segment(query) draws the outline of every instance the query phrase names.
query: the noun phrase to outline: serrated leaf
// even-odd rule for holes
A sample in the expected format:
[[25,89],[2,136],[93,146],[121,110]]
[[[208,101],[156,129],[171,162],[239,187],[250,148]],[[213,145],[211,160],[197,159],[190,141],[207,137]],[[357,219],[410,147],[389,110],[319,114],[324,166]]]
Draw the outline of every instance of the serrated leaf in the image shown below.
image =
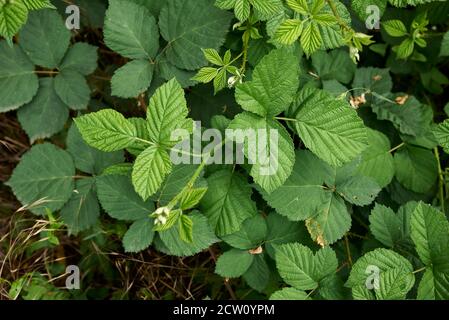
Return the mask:
[[135,140],[137,133],[135,128],[123,115],[116,111],[111,109],[105,109],[95,113],[91,113],[74,119],[75,123],[84,139],[88,144],[102,151],[109,152],[120,150],[132,146]]
[[348,211],[345,203],[342,198],[331,192],[327,192],[325,204],[317,211],[317,215],[306,220],[306,226],[313,240],[322,246],[331,244],[342,238],[344,234],[350,230],[351,226],[351,217]]
[[307,231],[304,226],[305,225],[299,223],[290,221],[286,218],[278,214],[274,213],[269,213],[267,220],[267,228],[268,226],[267,235],[265,241],[265,247],[270,257],[274,258],[275,246],[286,243],[300,242],[304,242],[304,240],[308,235]]
[[288,19],[281,23],[276,32],[274,36],[274,40],[282,44],[289,45],[293,44],[300,36],[302,32],[303,28],[303,22],[297,19]]
[[229,126],[229,129],[234,129],[236,134],[244,132],[244,130],[251,129],[254,136],[249,139],[245,139],[243,151],[248,160],[253,163],[250,173],[256,182],[268,193],[272,192],[282,185],[290,175],[292,171],[294,163],[294,148],[292,139],[284,127],[275,120],[262,118],[249,112],[244,112],[237,115]]
[[295,289],[295,288],[288,287],[280,290],[276,291],[270,296],[269,300],[306,300],[310,299],[308,295],[305,291]]
[[55,78],[54,83],[54,87],[56,92],[62,101],[70,108],[76,110],[82,110],[87,108],[90,98],[90,89],[85,79],[81,74],[76,71],[66,70],[62,70]]
[[329,163],[330,165],[338,167],[352,160],[366,148],[367,142],[367,138],[366,129],[361,118],[359,118],[356,112],[345,102],[341,100],[337,100],[331,95],[320,90],[311,88],[306,88],[299,93],[293,108],[289,113],[296,119],[294,126],[298,134],[306,146],[319,157]]
[[314,278],[315,264],[313,252],[308,247],[296,243],[292,244],[286,244],[275,247],[276,266],[283,280],[288,284],[299,290],[313,290],[318,286],[318,282]]
[[173,79],[158,88],[150,100],[149,106],[147,110],[147,118],[149,134],[150,139],[155,143],[168,146],[172,146],[176,142],[172,141],[171,135],[176,129],[185,128],[185,119],[188,114],[187,104],[184,95],[184,91],[176,80]]
[[86,76],[94,72],[97,67],[97,62],[98,56],[97,51],[97,47],[88,44],[86,43],[78,42],[71,46],[68,50],[59,68],[61,70],[67,70],[76,71]]
[[395,153],[394,157],[396,177],[401,184],[408,189],[418,193],[425,193],[429,191],[437,180],[438,173],[437,168],[437,164],[432,151],[413,146],[408,145],[400,149]]
[[154,223],[153,219],[147,217],[136,221],[133,223],[125,234],[123,238],[123,245],[125,249],[125,252],[138,252],[143,250],[150,246],[154,238],[154,232],[152,229]]
[[122,151],[112,152],[108,153],[100,151],[87,145],[84,141],[76,126],[72,125],[69,129],[66,142],[67,146],[67,151],[72,155],[76,168],[86,173],[97,175],[101,174],[105,168],[106,168],[124,161],[124,155]]
[[444,34],[443,39],[441,44],[440,53],[439,55],[442,56],[449,56],[449,31]]
[[194,2],[186,0],[168,0],[165,6],[162,8],[159,19],[159,25],[162,37],[170,44],[166,49],[166,55],[169,61],[181,69],[193,70],[205,65],[205,59],[203,55],[202,48],[218,49],[223,44],[231,19],[231,15],[227,12],[216,8],[211,1],[205,0],[198,0]]
[[193,227],[192,234],[193,242],[191,243],[184,242],[180,237],[178,228],[173,228],[159,233],[160,239],[156,239],[155,245],[157,249],[167,254],[178,256],[190,256],[198,253],[207,248],[218,240],[215,236],[212,229],[209,224],[206,217],[205,217],[196,211],[189,215],[193,222]]
[[[429,107],[420,103],[415,97],[406,95],[407,94],[396,93],[398,94],[389,94],[384,97],[390,101],[376,99],[371,106],[374,113],[376,113],[379,120],[390,120],[396,128],[402,133],[408,135],[417,136],[423,133],[427,128],[431,120],[427,115],[428,114],[426,110]],[[404,98],[406,99],[404,104],[402,105],[390,102],[398,98]]]
[[253,262],[254,258],[249,252],[237,249],[231,249],[220,256],[217,261],[216,265],[215,272],[221,276],[227,278],[236,278],[242,276],[249,268]]
[[7,185],[11,187],[16,197],[23,205],[28,206],[30,211],[37,215],[44,215],[47,209],[54,211],[58,210],[64,206],[71,196],[74,188],[74,183],[73,178],[75,174],[75,168],[71,156],[66,152],[49,143],[42,144],[33,146],[28,152],[23,155],[21,160],[15,169]]
[[363,176],[369,177],[375,180],[381,188],[387,186],[392,180],[395,174],[394,161],[393,157],[389,151],[391,150],[391,145],[389,140],[385,135],[378,131],[367,128],[368,146],[362,153],[361,157],[361,161],[357,169],[357,173]]
[[369,21],[375,24],[372,17],[373,13],[379,12],[379,18],[381,18],[386,8],[387,4],[387,0],[356,0],[351,2],[351,7],[353,10],[362,21]]
[[393,210],[385,206],[376,203],[375,207],[371,212],[369,219],[370,223],[370,230],[374,237],[383,244],[391,248],[393,248],[405,235],[403,234],[402,223],[398,215],[395,214]]
[[123,56],[132,59],[149,59],[154,58],[159,48],[159,34],[155,19],[149,12],[147,8],[131,2],[123,0],[110,0],[110,5],[106,13],[104,28],[104,36],[106,45]]
[[201,188],[192,188],[181,198],[179,203],[182,210],[186,210],[191,209],[198,205],[206,193],[208,189],[207,187],[203,187]]
[[[378,267],[380,277],[379,282],[379,289],[374,289],[375,296],[379,299],[383,297],[388,298],[388,292],[392,291],[395,292],[394,299],[404,299],[409,290],[413,287],[414,281],[413,268],[408,260],[393,251],[386,249],[377,249],[367,253],[356,261],[352,269],[346,285],[350,287],[354,290],[358,290],[367,289],[366,283],[370,280],[369,276],[377,276],[369,271]],[[383,289],[380,285],[381,282],[383,285]]]
[[368,205],[374,201],[381,189],[375,180],[371,178],[363,176],[355,176],[348,179],[341,183],[337,187],[337,192],[347,201],[358,206],[364,206]]
[[256,248],[262,244],[266,237],[267,233],[267,225],[265,220],[261,215],[257,215],[244,221],[241,229],[235,233],[220,237],[224,241],[233,247],[243,250],[248,250]]
[[209,67],[202,67],[198,72],[192,79],[193,80],[203,83],[207,83],[212,81],[218,74],[218,70],[217,68]]
[[30,103],[27,104],[18,110],[17,114],[20,124],[27,134],[31,143],[32,143],[38,139],[42,139],[50,137],[63,129],[66,122],[69,116],[69,111],[67,105],[64,104],[58,96],[54,88],[54,82],[53,78],[41,78],[39,81],[39,88],[37,94]]
[[449,153],[449,119],[446,120],[433,128],[432,127],[432,132],[436,139],[439,145],[443,148],[446,153]]
[[262,20],[266,20],[271,17],[283,11],[283,5],[281,0],[249,0],[253,6],[255,10],[256,15]]
[[119,97],[126,98],[134,98],[146,91],[151,84],[153,78],[154,66],[155,65],[146,60],[135,60],[130,62],[129,62],[122,67],[116,70],[111,80],[112,94]]
[[110,216],[116,219],[128,221],[139,220],[149,216],[154,210],[154,204],[149,200],[144,202],[134,190],[129,176],[117,175],[113,174],[96,177],[96,181],[98,197],[102,207]]
[[2,2],[0,10],[0,36],[4,37],[8,42],[12,44],[12,38],[19,30],[26,21],[28,16],[28,10],[26,6],[23,2],[16,1],[12,2]]
[[236,17],[242,22],[247,20],[250,14],[250,11],[251,9],[249,0],[243,0],[239,1],[236,1],[234,11]]
[[11,47],[4,41],[0,41],[0,95],[3,99],[0,99],[0,112],[4,112],[16,109],[25,104],[30,102],[37,92],[39,85],[39,81],[37,76],[34,72],[34,66],[19,46],[15,45]]
[[247,271],[243,274],[243,278],[247,283],[250,287],[259,292],[263,292],[267,287],[270,280],[272,270],[269,267],[266,261],[265,255],[263,253],[261,254],[251,255],[254,257],[251,265]]
[[299,84],[298,75],[299,77],[299,70],[298,59],[286,49],[278,49],[272,51],[261,60],[254,70],[252,77],[252,81],[246,82],[238,86],[235,93],[236,101],[241,105],[244,110],[252,112],[262,116],[274,116],[285,110],[293,100],[294,96]]
[[35,10],[47,8],[55,9],[55,7],[51,4],[50,0],[21,0],[29,10]]
[[411,237],[416,247],[416,250],[422,262],[428,266],[438,267],[440,265],[447,265],[448,269],[447,272],[449,277],[449,223],[444,214],[431,206],[420,202],[413,213],[410,220],[411,232]]
[[53,69],[59,66],[68,48],[70,41],[70,32],[65,26],[60,15],[55,11],[49,9],[30,12],[27,24],[23,27],[20,33],[20,45],[34,63],[46,68]]
[[418,289],[417,299],[422,300],[449,300],[449,272],[441,272],[437,270],[436,271],[431,268],[427,268],[419,284]]
[[61,210],[61,217],[63,221],[68,227],[71,234],[76,234],[81,231],[85,230],[95,225],[100,214],[100,209],[95,191],[95,182],[94,178],[86,178],[76,181],[75,189],[70,199]]
[[315,156],[309,151],[301,150],[297,150],[295,164],[291,175],[283,185],[271,193],[262,193],[264,198],[272,208],[276,209],[278,213],[293,221],[304,220],[313,216],[317,211],[325,202],[327,198],[326,193],[323,186],[326,174],[330,169],[326,164]]
[[309,56],[316,51],[322,46],[323,42],[319,27],[318,27],[317,23],[312,20],[306,23],[303,29],[300,41],[303,49],[307,56]]
[[[154,231],[158,231],[160,232],[168,230],[172,228],[174,228],[175,224],[179,221],[182,215],[182,211],[180,209],[176,209],[171,211],[170,212],[165,223],[163,224],[155,224],[153,228]],[[181,240],[182,240],[186,242],[190,242],[185,240],[184,238],[183,240],[183,236],[185,236],[185,232],[186,231],[181,228],[179,228],[179,232]]]
[[356,70],[356,66],[351,59],[346,51],[339,49],[333,50],[328,53],[324,51],[318,51],[311,56],[312,61],[312,65],[316,71],[317,74],[321,80],[337,80],[342,83],[346,84],[350,83],[353,77]]
[[181,215],[180,219],[179,220],[179,233],[182,240],[188,243],[192,243],[193,241],[193,221],[186,215]]
[[219,170],[207,178],[208,186],[208,190],[201,202],[201,210],[208,218],[211,225],[215,230],[216,234],[220,236],[226,235],[235,232],[239,230],[244,220],[256,215],[257,211],[254,203],[251,199],[252,192],[251,188],[243,177],[237,173],[226,170]]
[[132,182],[137,193],[141,196],[143,200],[147,200],[151,196],[156,193],[161,186],[164,179],[170,172],[172,168],[172,163],[167,152],[159,147],[155,146],[151,146],[144,151],[137,157],[133,167],[132,176]]
[[354,95],[360,95],[367,90],[380,94],[386,94],[392,91],[393,85],[391,77],[389,73],[389,69],[384,69],[369,67],[359,68],[356,69],[352,86],[354,88],[362,88],[364,89],[354,90]]
[[396,20],[390,20],[382,22],[382,25],[385,30],[390,36],[395,37],[402,37],[407,35],[407,29],[402,21],[400,20],[394,19]]

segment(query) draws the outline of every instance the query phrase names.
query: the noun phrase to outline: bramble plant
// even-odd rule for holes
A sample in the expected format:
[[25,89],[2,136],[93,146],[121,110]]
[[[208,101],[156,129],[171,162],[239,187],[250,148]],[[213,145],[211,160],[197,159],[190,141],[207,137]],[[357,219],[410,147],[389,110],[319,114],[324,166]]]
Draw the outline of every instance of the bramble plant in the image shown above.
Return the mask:
[[[69,31],[63,21],[67,16],[64,1],[28,0],[0,0],[0,69],[0,112],[21,125],[30,143],[5,183],[22,205],[17,214],[33,213],[35,220],[49,224],[27,253],[63,248],[60,239],[73,240],[80,270],[92,277],[106,270],[111,284],[117,276],[114,265],[102,256],[105,251],[135,256],[156,251],[169,256],[188,257],[209,251],[216,276],[195,298],[248,298],[283,299],[330,299],[392,300],[401,299],[449,299],[449,237],[448,204],[449,104],[448,100],[449,2],[426,0],[374,0],[370,1],[306,0],[146,0],[71,1],[81,7],[81,30]],[[36,270],[28,270],[12,280],[0,270],[1,283],[8,283],[10,299],[63,299],[91,297],[89,291],[73,292],[54,287]],[[133,297],[127,288],[115,292],[112,286],[95,298],[156,298],[143,288]],[[54,276],[60,275],[66,259],[45,269]],[[366,29],[366,19],[377,20],[380,31]],[[7,148],[12,141],[6,129],[0,140]]]

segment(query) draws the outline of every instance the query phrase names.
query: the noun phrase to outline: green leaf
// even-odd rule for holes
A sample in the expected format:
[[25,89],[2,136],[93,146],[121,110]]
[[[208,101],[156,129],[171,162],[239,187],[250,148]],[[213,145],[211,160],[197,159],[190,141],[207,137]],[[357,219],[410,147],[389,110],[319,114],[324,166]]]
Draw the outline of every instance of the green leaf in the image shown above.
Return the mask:
[[369,276],[375,277],[377,275],[369,272],[377,267],[379,271],[379,289],[374,288],[374,293],[378,299],[405,299],[407,293],[413,286],[415,279],[412,272],[413,268],[408,260],[393,251],[385,249],[377,249],[367,253],[356,261],[352,269],[346,285],[352,288],[355,298],[354,292],[363,290],[367,290],[367,283],[371,284]]
[[198,72],[192,79],[193,80],[203,83],[208,83],[212,81],[218,74],[218,70],[217,68],[209,67],[202,67]]
[[366,129],[361,118],[359,118],[356,112],[345,102],[341,100],[337,100],[331,95],[321,90],[310,88],[305,88],[298,95],[293,108],[289,113],[297,120],[294,124],[295,129],[307,148],[308,148],[319,157],[333,166],[340,166],[347,162],[351,161],[365,149],[367,144],[367,138]]
[[358,68],[356,69],[352,86],[354,88],[362,88],[364,89],[354,90],[354,95],[360,95],[368,90],[382,95],[391,92],[393,85],[391,77],[389,73],[389,69],[384,69],[369,67],[364,68]]
[[306,220],[306,226],[313,240],[322,246],[333,243],[342,238],[346,232],[350,231],[351,225],[351,217],[343,199],[335,194],[328,191],[326,194],[326,200],[323,206],[317,211],[317,215]]
[[2,97],[0,100],[0,112],[4,112],[14,110],[27,103],[29,103],[38,91],[39,83],[38,77],[34,73],[34,66],[19,46],[15,45],[11,47],[4,41],[0,41],[0,96]]
[[28,21],[20,33],[20,45],[25,52],[34,63],[46,68],[53,69],[59,66],[69,46],[70,40],[70,32],[65,26],[60,15],[56,11],[50,10],[40,10],[31,12],[29,16]]
[[298,223],[287,220],[287,218],[275,213],[270,213],[267,218],[267,225],[268,229],[267,234],[265,241],[265,247],[270,257],[274,258],[275,246],[286,243],[300,242],[304,242],[304,240],[308,235],[306,230],[303,224]]
[[309,56],[320,48],[323,44],[323,40],[317,23],[312,20],[312,21],[305,23],[302,33],[300,41],[303,49],[307,56]]
[[446,153],[449,153],[449,119],[446,120],[433,128],[432,127],[432,132],[436,139],[439,145],[443,148]]
[[382,22],[382,25],[387,33],[391,36],[394,37],[402,37],[407,35],[407,30],[404,24],[401,20],[390,20]]
[[147,217],[135,221],[130,227],[125,234],[123,238],[123,245],[125,249],[125,252],[138,252],[144,250],[152,244],[154,237],[154,232],[152,229],[154,223],[153,219]]
[[252,81],[246,82],[236,87],[235,95],[236,99],[243,109],[257,114],[261,116],[274,116],[285,110],[292,102],[299,84],[298,76],[299,72],[298,58],[296,57],[286,49],[278,49],[272,51],[261,60],[254,70],[252,77]]
[[189,217],[185,215],[181,215],[181,216],[179,220],[179,233],[182,240],[188,243],[192,243],[193,241],[193,221]]
[[395,214],[393,210],[385,206],[376,203],[376,204],[369,217],[370,225],[370,230],[376,239],[386,246],[392,248],[402,239],[406,236],[403,231],[403,222],[398,215]]
[[301,35],[303,28],[303,22],[297,19],[288,19],[281,23],[276,32],[274,36],[274,40],[282,44],[289,45],[293,44]]
[[182,210],[186,210],[191,209],[198,205],[206,193],[208,189],[207,187],[203,187],[201,188],[191,188],[186,194],[181,197],[180,202],[180,207]]
[[152,201],[143,201],[134,190],[129,176],[115,175],[105,175],[103,176],[96,177],[96,182],[98,197],[102,207],[113,218],[120,220],[130,221],[139,220],[149,216],[154,210],[154,206]]
[[317,288],[318,283],[314,278],[315,266],[314,255],[312,251],[307,247],[297,243],[290,244],[286,244],[275,247],[276,266],[283,280],[288,284],[299,290],[311,290]]
[[149,106],[147,110],[147,118],[149,134],[150,139],[155,143],[167,146],[172,146],[177,141],[172,141],[171,135],[176,129],[185,128],[185,119],[188,114],[187,104],[184,95],[184,91],[176,80],[173,79],[158,88],[150,100]]
[[88,144],[102,151],[108,152],[120,150],[132,146],[137,134],[135,127],[117,111],[110,109],[105,109],[95,113],[91,113],[74,119],[75,123],[84,139]]
[[104,37],[106,45],[114,51],[125,57],[132,59],[144,59],[148,60],[154,58],[159,48],[159,34],[155,19],[149,12],[147,8],[131,2],[123,0],[109,0],[110,5],[106,13],[104,28]]
[[47,8],[54,9],[56,9],[55,6],[51,4],[50,0],[21,0],[29,10],[35,10]]
[[246,180],[239,174],[225,169],[215,172],[207,179],[208,185],[208,190],[201,202],[201,210],[208,218],[211,225],[215,230],[216,234],[220,236],[226,235],[235,232],[239,230],[244,220],[256,215],[257,211],[254,203],[251,199],[252,191]]
[[62,70],[55,78],[54,83],[54,87],[56,92],[62,101],[70,108],[76,110],[80,110],[87,109],[88,104],[90,99],[90,89],[85,79],[81,74],[76,71],[66,70]]
[[347,201],[358,206],[365,206],[371,204],[381,190],[379,186],[376,181],[371,178],[363,176],[354,176],[337,185],[336,191]]
[[53,78],[41,78],[39,81],[39,88],[37,94],[31,102],[19,109],[17,113],[18,119],[23,129],[24,129],[32,143],[38,139],[48,138],[62,130],[69,116],[69,112],[68,108],[61,100],[56,93],[54,86],[54,82]]
[[[294,163],[294,148],[292,139],[284,127],[275,120],[262,118],[249,112],[244,112],[237,115],[229,126],[229,129],[240,130],[252,129],[253,137],[249,139],[245,138],[244,153],[249,161],[253,163],[250,173],[256,183],[262,187],[268,193],[272,192],[282,185],[291,174]],[[238,133],[242,131],[233,131]]]
[[100,215],[100,209],[95,191],[95,182],[94,178],[87,178],[76,181],[76,186],[70,199],[61,210],[61,217],[63,221],[68,227],[71,234],[76,234],[95,225]]
[[234,11],[236,17],[242,22],[247,20],[250,14],[251,9],[249,0],[242,0],[240,1],[236,1]]
[[449,272],[442,272],[435,270],[431,268],[427,268],[419,284],[418,289],[417,299],[422,300],[449,300]]
[[428,266],[438,267],[440,265],[444,265],[448,266],[447,271],[449,278],[449,223],[444,214],[431,206],[420,202],[411,216],[410,226],[411,224],[411,237],[416,246],[416,250],[422,262]]
[[396,174],[396,177],[401,184],[408,189],[418,193],[425,193],[429,191],[435,183],[438,175],[437,164],[432,151],[413,146],[408,145],[400,149],[395,153],[394,158]]
[[[362,21],[367,21],[367,19],[369,19],[368,21],[372,21],[373,19],[372,15],[379,10],[379,14],[380,14],[379,18],[381,18],[386,8],[387,4],[387,0],[358,0],[354,1],[351,1],[351,7],[360,19]],[[371,11],[369,7],[370,6],[375,6],[375,10],[371,7]]]
[[253,6],[255,10],[256,15],[262,20],[266,20],[271,17],[283,11],[283,5],[281,0],[249,0],[250,2]]
[[116,70],[111,80],[112,94],[119,97],[126,98],[134,98],[146,91],[151,84],[153,78],[154,66],[155,65],[146,60],[135,60],[126,64],[122,67]]
[[411,56],[414,50],[414,40],[410,38],[406,38],[406,39],[402,41],[402,43],[398,46],[393,49],[396,49],[396,54],[398,59],[406,59],[410,56]]
[[261,215],[257,215],[244,221],[241,229],[235,233],[220,237],[224,241],[233,247],[243,250],[248,250],[256,248],[260,246],[265,239],[267,234],[267,225],[265,220]]
[[71,46],[68,50],[59,68],[62,71],[69,70],[78,72],[85,76],[90,74],[94,72],[97,67],[97,61],[98,57],[97,52],[97,47],[88,44],[86,43],[78,42]]
[[441,44],[440,53],[439,55],[442,56],[449,56],[449,31],[444,34],[443,39]]
[[68,132],[66,144],[67,144],[67,151],[72,155],[76,168],[84,172],[95,175],[101,174],[105,168],[112,166],[112,165],[122,163],[124,160],[124,155],[122,151],[108,153],[100,151],[87,145],[84,141],[76,126],[72,125]]
[[[390,120],[393,124],[401,133],[414,136],[419,136],[426,130],[431,120],[428,116],[427,106],[420,103],[415,97],[406,95],[407,94],[396,93],[398,94],[389,94],[384,97],[389,100],[381,99],[376,99],[371,106],[375,114],[376,112],[378,120]],[[401,98],[406,98],[405,103],[401,105],[391,102]]]
[[264,253],[260,254],[254,254],[252,255],[254,258],[252,263],[248,270],[243,274],[243,278],[247,283],[250,287],[257,291],[262,293],[266,289],[271,277],[272,270],[269,267],[266,261]]
[[242,276],[249,268],[253,262],[254,258],[255,257],[248,252],[237,249],[231,249],[220,256],[217,261],[216,265],[215,272],[221,276],[227,278],[236,278]]
[[110,166],[104,169],[101,174],[104,175],[116,175],[129,176],[131,175],[132,167],[132,163],[120,163],[122,164],[118,164]]
[[294,10],[295,11],[303,15],[307,15],[309,13],[309,9],[307,0],[288,0],[286,1],[288,5],[288,6]]
[[202,50],[204,48],[218,49],[223,43],[229,26],[231,21],[231,15],[227,12],[216,8],[210,0],[198,0],[194,2],[183,0],[168,0],[161,11],[159,19],[159,25],[162,37],[169,43],[165,52],[168,59],[171,63],[180,68],[190,70],[196,69],[205,65],[205,59]]
[[39,215],[44,215],[47,209],[54,211],[58,210],[64,206],[71,196],[74,188],[73,176],[75,175],[75,168],[71,156],[66,152],[49,143],[42,144],[33,146],[27,153],[23,155],[21,160],[15,169],[7,185],[11,187],[17,199],[33,213]]
[[217,50],[213,49],[204,49],[202,50],[204,55],[207,60],[208,61],[213,64],[218,66],[222,66],[225,64],[223,60]]
[[[182,215],[182,211],[180,209],[176,209],[171,211],[170,212],[165,223],[163,224],[156,224],[153,228],[154,231],[160,231],[160,232],[168,230],[172,228],[174,228],[174,226],[180,219]],[[192,241],[187,241],[183,238],[185,235],[185,231],[183,228],[179,227],[179,232],[181,240],[182,240],[186,242],[190,242]]]
[[323,205],[327,198],[327,194],[324,190],[323,186],[327,173],[330,169],[327,164],[313,155],[310,151],[302,150],[296,151],[296,159],[292,174],[282,186],[269,194],[264,192],[262,194],[264,198],[272,208],[276,209],[279,214],[293,221],[304,220],[313,216]]
[[389,140],[383,133],[367,128],[368,146],[362,153],[361,157],[361,161],[357,169],[357,173],[363,176],[369,177],[375,180],[381,188],[387,186],[392,180],[395,174],[394,161],[393,157],[389,151],[391,150],[391,145]]
[[0,36],[5,37],[8,43],[12,44],[12,38],[19,30],[26,21],[28,16],[28,10],[25,4],[19,1],[9,2],[2,1],[0,9]]
[[298,290],[294,288],[288,287],[280,290],[276,291],[270,296],[269,300],[306,300],[310,299],[307,293],[301,290]]
[[351,59],[346,51],[338,49],[337,50],[333,50],[328,53],[324,51],[318,51],[314,53],[311,57],[312,61],[312,65],[316,71],[317,74],[321,80],[337,80],[342,83],[346,84],[350,83],[353,77],[356,70],[356,66]]
[[172,163],[167,152],[159,147],[155,146],[151,146],[140,154],[136,159],[132,173],[132,182],[137,193],[141,196],[143,200],[147,200],[151,196],[156,193],[161,186],[164,179],[170,172],[172,168]]
[[219,240],[214,236],[214,233],[208,222],[206,217],[195,211],[188,216],[192,219],[193,225],[192,235],[193,241],[192,243],[188,243],[182,240],[179,234],[179,228],[173,228],[159,233],[160,239],[156,238],[155,244],[157,249],[167,254],[178,256],[191,256],[196,254],[207,248]]

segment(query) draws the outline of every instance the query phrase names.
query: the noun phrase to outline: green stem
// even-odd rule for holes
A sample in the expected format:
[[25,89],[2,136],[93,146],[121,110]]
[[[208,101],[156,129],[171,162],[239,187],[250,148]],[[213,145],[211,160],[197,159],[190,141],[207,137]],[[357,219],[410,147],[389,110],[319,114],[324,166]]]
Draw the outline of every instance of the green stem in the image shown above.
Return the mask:
[[392,153],[397,150],[404,146],[405,144],[403,141],[402,143],[398,145],[390,150],[389,149],[389,153]]
[[425,270],[427,267],[423,267],[421,268],[416,270],[411,273],[414,274],[415,274]]
[[299,120],[291,118],[279,117],[274,117],[275,119],[280,120],[287,121],[296,122]]
[[437,166],[439,179],[439,192],[440,202],[441,208],[443,213],[445,213],[445,206],[444,199],[445,201],[444,190],[444,179],[442,170],[441,165],[440,158],[439,154],[438,147],[435,147],[434,150],[435,157],[437,162]]

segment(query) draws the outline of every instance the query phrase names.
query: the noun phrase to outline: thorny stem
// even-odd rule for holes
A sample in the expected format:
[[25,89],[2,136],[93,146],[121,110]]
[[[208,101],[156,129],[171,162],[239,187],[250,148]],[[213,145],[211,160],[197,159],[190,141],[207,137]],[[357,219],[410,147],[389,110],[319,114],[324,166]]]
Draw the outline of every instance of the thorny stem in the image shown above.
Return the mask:
[[392,153],[397,150],[404,146],[405,144],[403,141],[402,143],[396,146],[390,150],[389,149],[389,153]]
[[441,166],[440,158],[439,154],[438,147],[435,147],[434,150],[435,157],[437,162],[437,166],[439,179],[439,192],[440,202],[441,208],[443,213],[445,213],[445,206],[444,202],[445,198],[444,189],[444,178]]

